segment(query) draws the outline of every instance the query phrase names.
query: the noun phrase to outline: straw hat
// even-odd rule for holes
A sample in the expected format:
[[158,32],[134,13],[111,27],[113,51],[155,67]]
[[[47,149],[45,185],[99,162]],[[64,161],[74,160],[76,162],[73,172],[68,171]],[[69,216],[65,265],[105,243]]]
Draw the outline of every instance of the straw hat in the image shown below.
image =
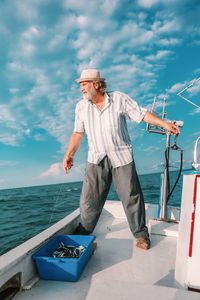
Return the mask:
[[106,78],[102,78],[99,71],[95,69],[86,69],[82,71],[81,74],[80,78],[75,80],[78,83],[80,83],[84,81],[104,81],[105,79]]

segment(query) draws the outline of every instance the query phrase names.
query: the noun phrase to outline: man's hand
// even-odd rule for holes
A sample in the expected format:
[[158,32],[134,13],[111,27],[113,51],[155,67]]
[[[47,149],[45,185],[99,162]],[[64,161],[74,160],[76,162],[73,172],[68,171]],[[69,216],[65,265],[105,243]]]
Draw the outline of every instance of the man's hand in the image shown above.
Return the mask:
[[166,127],[165,125],[166,130],[170,132],[172,134],[176,135],[180,134],[180,129],[176,124],[168,122],[166,122]]
[[150,112],[147,111],[144,117],[143,121],[150,124],[160,127],[164,128],[172,134],[176,135],[179,134],[180,134],[180,130],[179,126],[172,122],[168,122],[164,120],[159,118]]
[[72,168],[73,164],[73,159],[76,152],[79,147],[80,144],[83,138],[84,134],[84,132],[73,132],[73,133],[70,138],[69,145],[64,157],[63,162],[63,167],[66,173]]
[[72,168],[73,164],[73,157],[71,156],[65,155],[64,159],[63,160],[63,167],[66,173]]

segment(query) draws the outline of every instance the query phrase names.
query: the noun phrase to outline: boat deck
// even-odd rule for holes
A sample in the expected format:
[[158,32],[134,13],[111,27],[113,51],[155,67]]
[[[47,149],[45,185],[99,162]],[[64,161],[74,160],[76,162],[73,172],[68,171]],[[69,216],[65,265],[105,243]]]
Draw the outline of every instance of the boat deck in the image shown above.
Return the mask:
[[85,299],[90,300],[115,299],[128,299],[141,300],[145,299],[179,300],[183,300],[187,299],[192,300],[200,299],[200,294],[176,288],[174,280],[174,275],[177,235],[175,231],[175,236],[166,236],[159,234],[151,234],[152,248],[147,251],[139,249],[134,246],[134,239],[130,231],[120,201],[114,204],[110,203],[106,204],[98,224],[94,233],[97,238],[97,248],[94,254],[84,270],[80,278],[77,282],[64,282],[40,280],[31,290],[18,293],[14,298],[16,300],[48,300],[55,299],[59,300],[67,299],[74,300]]

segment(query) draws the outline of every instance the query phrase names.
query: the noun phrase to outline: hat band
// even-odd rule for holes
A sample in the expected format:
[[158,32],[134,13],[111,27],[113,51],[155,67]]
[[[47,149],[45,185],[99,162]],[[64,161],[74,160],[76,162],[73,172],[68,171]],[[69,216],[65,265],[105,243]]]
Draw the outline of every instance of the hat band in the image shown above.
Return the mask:
[[85,81],[105,81],[105,78],[97,77],[91,77],[93,78],[89,77],[91,78],[87,77],[89,78],[80,78],[75,81],[79,83]]

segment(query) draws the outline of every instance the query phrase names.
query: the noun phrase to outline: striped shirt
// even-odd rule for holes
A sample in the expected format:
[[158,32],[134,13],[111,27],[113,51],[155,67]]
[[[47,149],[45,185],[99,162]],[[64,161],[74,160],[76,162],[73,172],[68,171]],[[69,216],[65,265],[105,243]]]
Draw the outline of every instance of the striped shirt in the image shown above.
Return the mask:
[[87,135],[89,148],[88,153],[88,162],[95,164],[98,164],[107,155],[111,162],[114,168],[125,165],[133,161],[132,148],[131,142],[127,128],[126,118],[138,123],[142,121],[146,113],[146,109],[141,107],[126,94],[119,92],[105,93],[105,107],[100,111],[92,101],[83,99],[77,103],[76,107],[74,132],[86,132]]

